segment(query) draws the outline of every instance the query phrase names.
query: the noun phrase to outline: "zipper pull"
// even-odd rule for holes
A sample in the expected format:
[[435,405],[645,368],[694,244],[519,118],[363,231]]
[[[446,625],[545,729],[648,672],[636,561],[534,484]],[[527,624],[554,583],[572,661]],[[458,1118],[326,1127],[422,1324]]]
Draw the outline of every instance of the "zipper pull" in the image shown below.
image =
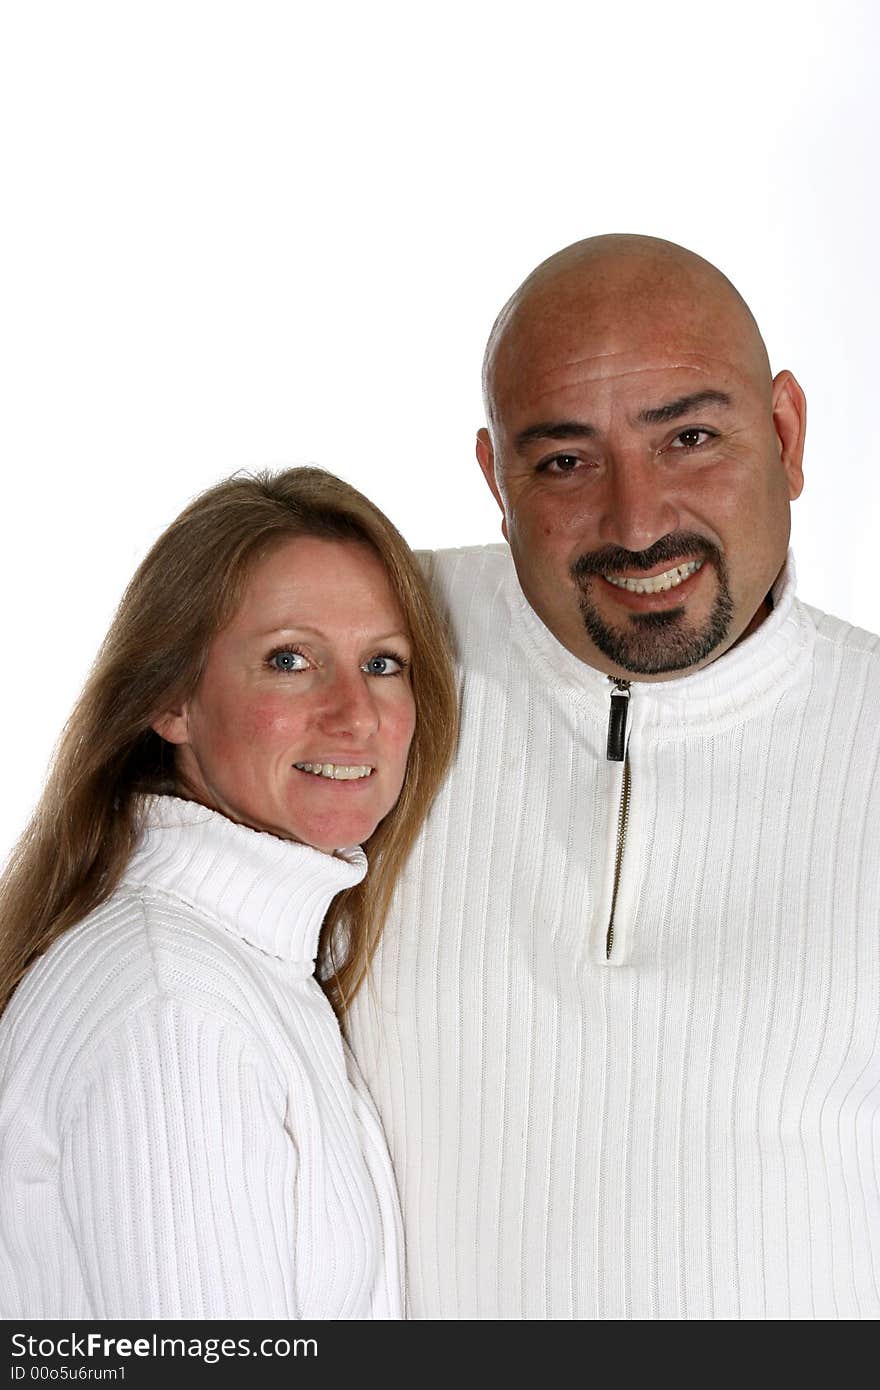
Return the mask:
[[630,694],[630,681],[614,678],[615,689],[611,695],[606,754],[607,760],[621,762],[625,759],[627,717]]

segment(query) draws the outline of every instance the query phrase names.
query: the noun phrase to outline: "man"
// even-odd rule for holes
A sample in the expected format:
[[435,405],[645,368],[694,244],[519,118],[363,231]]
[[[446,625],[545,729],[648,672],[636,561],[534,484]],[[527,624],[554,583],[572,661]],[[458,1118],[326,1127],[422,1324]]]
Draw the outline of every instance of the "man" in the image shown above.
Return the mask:
[[878,852],[880,663],[877,639],[799,604],[787,552],[790,502],[802,489],[804,394],[789,371],[773,377],[752,314],[726,279],[698,256],[656,239],[612,236],[581,242],[540,265],[502,310],[484,361],[488,428],[478,432],[478,461],[501,508],[512,561],[500,546],[436,554],[429,568],[453,624],[463,670],[463,727],[458,761],[404,877],[375,969],[351,1016],[351,1041],[382,1113],[405,1207],[410,1315],[419,1318],[771,1319],[880,1317],[880,1206],[876,1139],[880,1098],[880,856]]

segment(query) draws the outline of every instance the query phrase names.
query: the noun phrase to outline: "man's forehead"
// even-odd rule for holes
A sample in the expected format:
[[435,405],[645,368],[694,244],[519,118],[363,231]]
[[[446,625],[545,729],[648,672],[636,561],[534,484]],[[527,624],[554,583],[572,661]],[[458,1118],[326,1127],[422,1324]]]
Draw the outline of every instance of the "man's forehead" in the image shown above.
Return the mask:
[[553,413],[553,407],[577,406],[581,412],[586,408],[603,410],[619,399],[629,411],[638,412],[660,406],[673,397],[711,390],[723,392],[734,400],[748,388],[749,378],[740,365],[726,359],[724,354],[679,350],[671,352],[619,351],[571,357],[553,362],[522,358],[497,386],[496,404],[501,417],[507,420],[520,419],[525,415]]

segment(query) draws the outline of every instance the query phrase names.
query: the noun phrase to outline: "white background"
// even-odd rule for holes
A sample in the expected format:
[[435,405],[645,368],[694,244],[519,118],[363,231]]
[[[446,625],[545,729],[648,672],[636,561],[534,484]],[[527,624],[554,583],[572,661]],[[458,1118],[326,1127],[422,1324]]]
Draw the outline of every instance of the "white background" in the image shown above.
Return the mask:
[[874,528],[880,494],[874,339],[878,314],[877,79],[878,8],[867,0],[768,0],[723,7],[680,0],[591,3],[265,3],[6,0],[0,23],[0,107],[2,199],[0,313],[3,659],[0,705],[5,748],[0,855],[9,848],[35,801],[51,748],[131,572],[156,535],[195,492],[235,470],[316,461],[368,491],[417,546],[498,540],[498,514],[473,461],[482,345],[498,307],[535,263],[576,238],[609,230],[640,231],[681,241],[717,263],[739,285],[762,326],[774,368],[792,367],[811,401],[806,490],[794,513],[801,596],[866,627],[880,628]]

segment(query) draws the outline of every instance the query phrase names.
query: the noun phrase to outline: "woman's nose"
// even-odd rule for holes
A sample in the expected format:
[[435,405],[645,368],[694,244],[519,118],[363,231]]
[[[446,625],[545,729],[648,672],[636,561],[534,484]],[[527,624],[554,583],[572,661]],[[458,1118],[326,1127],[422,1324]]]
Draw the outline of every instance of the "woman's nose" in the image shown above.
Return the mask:
[[328,682],[321,714],[322,722],[327,731],[336,735],[360,738],[368,737],[375,732],[379,724],[379,714],[374,692],[371,687],[371,679],[358,669],[358,673],[334,673]]

